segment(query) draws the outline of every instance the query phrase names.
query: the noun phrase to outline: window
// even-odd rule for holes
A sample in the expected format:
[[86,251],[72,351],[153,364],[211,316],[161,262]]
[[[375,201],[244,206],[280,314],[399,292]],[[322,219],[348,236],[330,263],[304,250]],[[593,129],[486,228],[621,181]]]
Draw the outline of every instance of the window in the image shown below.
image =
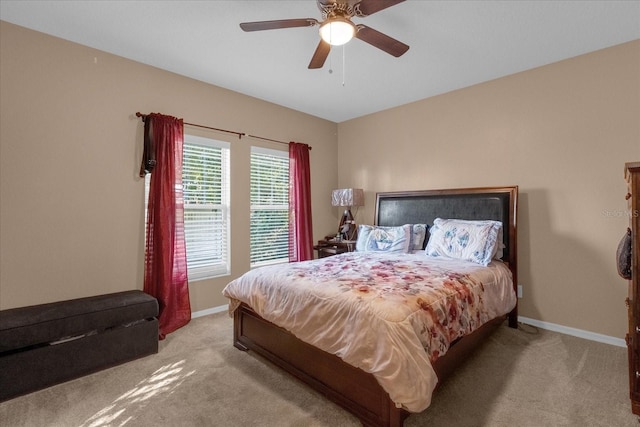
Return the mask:
[[288,206],[289,188],[289,165],[288,152],[252,147],[251,152],[251,182],[250,195],[251,209],[250,232],[251,237],[250,248],[250,263],[251,267],[282,262],[288,262],[289,252],[288,248],[289,242]]
[[[230,274],[229,252],[229,191],[229,144],[211,139],[184,134],[183,159],[183,173],[184,221],[188,274],[190,281]],[[145,206],[148,200],[150,175],[146,175]]]

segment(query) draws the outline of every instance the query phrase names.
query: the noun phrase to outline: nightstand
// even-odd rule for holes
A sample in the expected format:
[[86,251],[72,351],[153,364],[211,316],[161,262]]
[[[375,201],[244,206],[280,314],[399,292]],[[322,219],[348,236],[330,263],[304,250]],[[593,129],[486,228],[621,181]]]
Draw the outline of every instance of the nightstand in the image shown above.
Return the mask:
[[317,245],[314,246],[314,248],[318,253],[318,258],[322,258],[342,253],[355,251],[356,240],[336,240],[332,238],[326,238],[322,240],[319,240]]

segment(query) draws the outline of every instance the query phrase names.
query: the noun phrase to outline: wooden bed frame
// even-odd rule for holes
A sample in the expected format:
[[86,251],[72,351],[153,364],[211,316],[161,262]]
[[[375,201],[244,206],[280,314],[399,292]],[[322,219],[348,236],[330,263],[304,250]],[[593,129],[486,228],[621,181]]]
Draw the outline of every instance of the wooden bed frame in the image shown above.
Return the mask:
[[[234,346],[244,351],[252,350],[301,380],[357,417],[365,427],[401,427],[409,412],[397,408],[372,374],[367,373],[344,362],[338,357],[303,342],[287,331],[263,319],[246,304],[242,304],[234,313]],[[513,275],[514,293],[517,288],[517,206],[518,186],[477,188],[378,193],[376,199],[375,224],[389,226],[411,223],[425,223],[431,225],[436,217],[474,220],[489,219],[502,221],[504,225],[503,240],[505,246],[503,259],[508,265]],[[445,355],[441,356],[433,365],[440,383],[461,364],[468,355],[508,318],[510,327],[517,328],[517,305],[510,314],[492,320],[473,333],[456,341]]]

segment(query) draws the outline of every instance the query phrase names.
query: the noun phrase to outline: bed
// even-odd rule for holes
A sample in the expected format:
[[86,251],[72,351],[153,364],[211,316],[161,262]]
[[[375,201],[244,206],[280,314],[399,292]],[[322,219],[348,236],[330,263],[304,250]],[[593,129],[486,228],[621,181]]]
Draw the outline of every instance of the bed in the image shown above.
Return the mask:
[[[470,312],[459,312],[449,315],[446,328],[439,326],[438,333],[424,327],[428,322],[421,319],[420,327],[416,327],[412,311],[408,317],[413,324],[386,332],[387,319],[365,318],[358,320],[361,312],[391,313],[393,298],[381,302],[379,297],[371,299],[367,289],[358,289],[358,278],[344,276],[353,275],[355,270],[372,271],[380,264],[389,264],[391,268],[421,273],[421,258],[428,258],[420,251],[406,254],[350,253],[322,259],[250,272],[231,282],[223,292],[231,299],[230,308],[234,318],[234,345],[237,349],[254,351],[304,382],[353,414],[366,426],[381,426],[400,427],[410,413],[420,411],[429,404],[432,390],[462,363],[467,356],[507,319],[510,327],[517,327],[516,285],[517,281],[517,186],[377,193],[374,226],[407,229],[406,224],[427,224],[433,231],[437,217],[451,220],[498,221],[503,225],[499,238],[501,252],[499,261],[492,259],[488,265],[489,277],[506,270],[509,280],[495,279],[509,301],[496,303],[496,308],[477,310],[474,301],[493,298],[480,292],[490,288],[489,283],[477,278],[472,266],[460,273],[440,273],[446,283],[453,277],[460,277],[461,285],[474,290],[467,303],[455,305]],[[316,269],[319,278],[323,274],[337,277],[337,287],[328,279],[308,294],[300,284],[313,280],[301,273],[302,267]],[[424,340],[438,340],[440,329],[452,339],[439,351],[425,352]],[[371,328],[358,330],[351,341],[336,343],[343,331],[357,323],[370,322]],[[329,318],[320,318],[301,311],[290,300],[307,301],[316,313],[328,313]],[[341,300],[342,296],[365,301],[368,308],[361,310],[349,300]],[[286,289],[282,278],[288,275],[297,279],[296,286]],[[280,301],[271,296],[265,298],[263,285],[280,293]],[[422,335],[415,338],[399,331],[421,329]],[[251,288],[255,295],[240,296],[242,287]],[[337,300],[339,308],[324,307],[327,300]],[[250,275],[256,276],[261,284],[248,286]],[[454,330],[452,316],[463,327]],[[301,323],[311,327],[296,331],[296,325]],[[423,267],[440,272],[441,265]],[[342,323],[337,321],[342,317],[350,321]],[[410,298],[421,296],[418,290]],[[406,302],[399,309],[407,311]],[[477,274],[488,274],[482,268]],[[421,316],[428,310],[417,310]],[[410,307],[416,306],[415,300],[411,300]],[[380,290],[380,283],[371,287]],[[344,274],[339,270],[342,262]]]

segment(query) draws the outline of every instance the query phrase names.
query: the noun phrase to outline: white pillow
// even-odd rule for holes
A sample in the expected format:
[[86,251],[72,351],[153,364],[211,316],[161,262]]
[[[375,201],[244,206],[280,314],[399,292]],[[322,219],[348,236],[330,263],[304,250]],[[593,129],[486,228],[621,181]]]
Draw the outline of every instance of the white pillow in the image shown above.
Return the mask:
[[444,257],[475,262],[484,266],[488,265],[496,254],[498,247],[498,236],[502,226],[502,222],[489,220],[475,221],[436,218],[433,225],[430,229],[430,237],[425,252],[428,256],[437,257]]
[[365,225],[359,225],[358,236],[356,243],[356,251],[363,252],[402,252],[406,253],[410,251],[411,233],[411,225],[406,225],[393,227],[389,227]]

